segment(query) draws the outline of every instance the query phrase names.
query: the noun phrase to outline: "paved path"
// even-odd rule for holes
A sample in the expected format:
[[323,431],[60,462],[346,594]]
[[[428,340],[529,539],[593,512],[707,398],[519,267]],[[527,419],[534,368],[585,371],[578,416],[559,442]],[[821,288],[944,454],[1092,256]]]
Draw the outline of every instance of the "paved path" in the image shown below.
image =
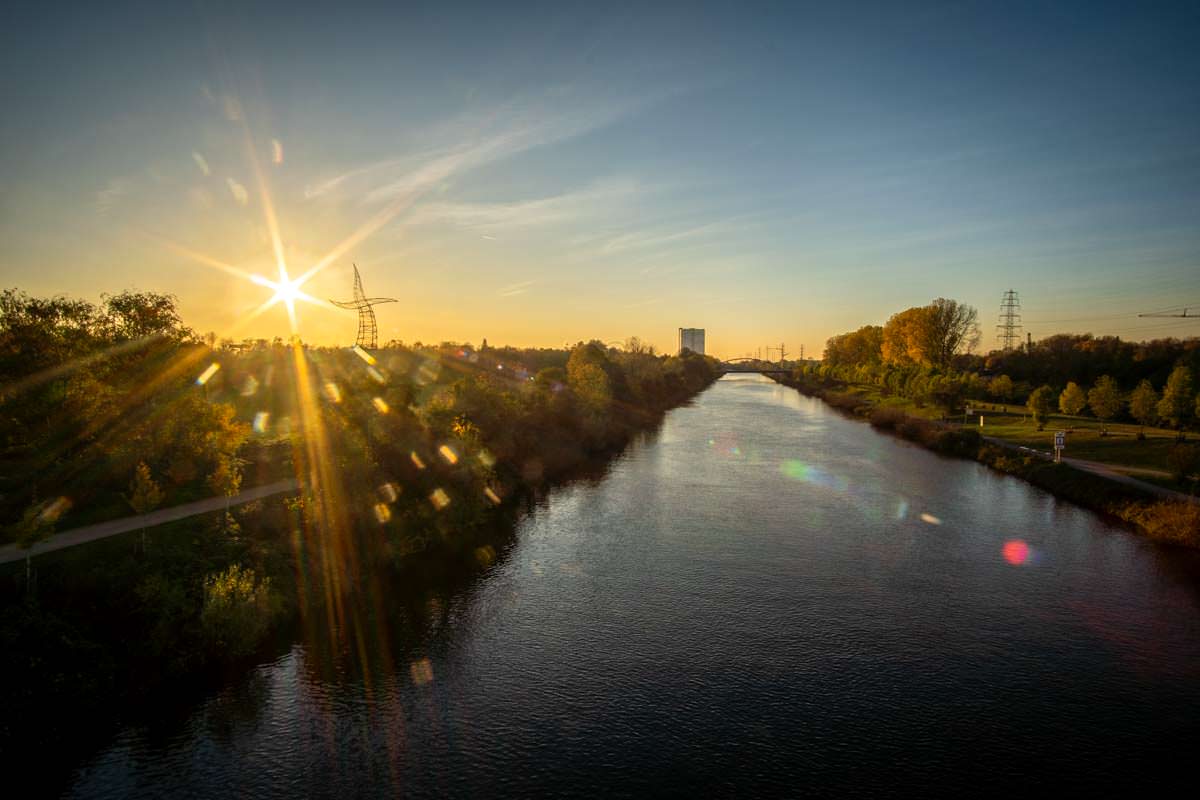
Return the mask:
[[26,550],[14,544],[0,545],[0,564],[23,560],[28,555],[35,556],[131,531],[151,527],[197,515],[220,510],[228,506],[240,505],[277,494],[292,491],[300,487],[297,479],[286,479],[277,482],[245,490],[231,498],[215,497],[154,511],[146,514],[113,520],[58,533]]
[[[1089,472],[1164,499],[1190,501],[1195,499],[1190,495],[1137,479],[1113,466],[1095,461],[1063,457],[1062,461],[1072,467]],[[1007,448],[1049,459],[1053,457],[1051,452],[1020,446],[996,437],[984,436],[984,440]],[[1138,470],[1148,474],[1159,474],[1153,470]]]

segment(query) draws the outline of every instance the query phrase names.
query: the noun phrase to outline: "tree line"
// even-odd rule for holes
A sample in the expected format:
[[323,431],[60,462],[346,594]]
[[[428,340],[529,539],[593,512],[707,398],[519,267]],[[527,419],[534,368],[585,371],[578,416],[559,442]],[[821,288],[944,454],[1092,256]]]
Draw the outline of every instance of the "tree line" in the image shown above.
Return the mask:
[[803,368],[810,376],[877,385],[883,392],[939,406],[949,413],[958,412],[967,400],[1025,403],[1040,424],[1055,409],[1067,414],[1089,413],[1102,421],[1131,420],[1144,426],[1162,423],[1182,431],[1200,420],[1200,400],[1193,380],[1200,365],[1200,339],[1163,339],[1138,343],[1088,335],[1057,335],[1015,350],[975,354],[980,338],[975,308],[940,297],[927,305],[907,309],[891,316],[884,326],[870,325],[828,338],[822,362]]
[[[376,351],[263,341],[244,348],[194,334],[181,320],[174,297],[129,291],[94,304],[67,298],[37,298],[11,289],[0,296],[0,541],[29,543],[67,528],[241,490],[292,474],[303,483],[299,492],[172,524],[143,536],[118,537],[36,558],[33,572],[0,570],[0,672],[10,679],[10,715],[0,723],[0,750],[16,738],[37,739],[26,720],[67,720],[116,698],[246,657],[286,620],[308,620],[326,636],[350,634],[321,624],[331,603],[346,620],[361,615],[368,636],[380,633],[354,596],[417,553],[492,558],[479,537],[541,487],[593,467],[719,376],[717,361],[691,352],[661,357],[634,339],[617,348],[592,340],[556,350],[392,343]],[[64,731],[45,731],[48,742]]]

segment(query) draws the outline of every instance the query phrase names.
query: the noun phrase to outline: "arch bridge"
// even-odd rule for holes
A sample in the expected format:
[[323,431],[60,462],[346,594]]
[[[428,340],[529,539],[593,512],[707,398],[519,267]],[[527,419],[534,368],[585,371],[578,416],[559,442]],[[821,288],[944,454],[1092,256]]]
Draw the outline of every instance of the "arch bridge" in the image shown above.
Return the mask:
[[740,357],[724,360],[721,364],[721,370],[723,374],[734,373],[790,374],[791,370],[779,364],[752,357]]

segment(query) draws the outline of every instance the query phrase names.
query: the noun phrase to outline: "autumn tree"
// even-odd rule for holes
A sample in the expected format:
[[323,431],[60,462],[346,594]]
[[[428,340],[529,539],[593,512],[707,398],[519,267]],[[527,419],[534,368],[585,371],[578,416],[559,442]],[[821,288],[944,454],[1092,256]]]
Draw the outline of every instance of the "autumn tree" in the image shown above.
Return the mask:
[[1167,421],[1175,428],[1181,428],[1191,414],[1194,404],[1191,371],[1185,366],[1178,366],[1172,371],[1164,388],[1162,396],[1157,407],[1158,416]]
[[1027,403],[1027,407],[1032,415],[1039,431],[1043,429],[1048,416],[1053,412],[1054,394],[1051,387],[1043,385],[1030,394]]
[[1108,421],[1114,418],[1121,410],[1122,400],[1119,387],[1115,379],[1107,375],[1099,377],[1096,383],[1088,393],[1088,404],[1095,416],[1102,421]]
[[878,364],[882,359],[881,349],[883,333],[883,328],[879,326],[866,325],[855,331],[835,336],[827,340],[824,355],[824,362],[834,365],[865,365]]
[[1154,424],[1158,418],[1158,394],[1149,380],[1143,380],[1132,393],[1129,402],[1129,412],[1143,427]]
[[917,364],[924,362],[924,352],[922,348],[923,332],[927,326],[928,307],[914,307],[892,315],[884,326],[881,335],[881,356],[887,363],[901,365]]
[[1072,416],[1078,415],[1083,410],[1087,403],[1087,397],[1083,390],[1073,381],[1067,383],[1067,385],[1059,398],[1059,408],[1062,413]]
[[927,307],[921,339],[921,348],[925,359],[934,366],[944,368],[949,367],[954,356],[960,353],[969,352],[979,344],[980,335],[976,309],[968,305],[944,298],[937,298]]
[[1006,402],[1012,399],[1015,387],[1011,378],[1007,374],[1002,374],[991,381],[988,385],[988,391],[990,395],[1002,401]]
[[112,339],[118,342],[154,337],[160,337],[175,341],[195,338],[195,334],[183,324],[177,309],[177,298],[173,295],[150,292],[127,291],[116,295],[104,295],[105,323]]
[[[154,481],[150,470],[145,462],[139,462],[129,486],[129,492],[125,497],[126,501],[137,515],[143,515],[148,513],[159,506],[163,499],[164,495],[158,484]],[[141,543],[144,552],[146,544],[144,525],[141,529]]]

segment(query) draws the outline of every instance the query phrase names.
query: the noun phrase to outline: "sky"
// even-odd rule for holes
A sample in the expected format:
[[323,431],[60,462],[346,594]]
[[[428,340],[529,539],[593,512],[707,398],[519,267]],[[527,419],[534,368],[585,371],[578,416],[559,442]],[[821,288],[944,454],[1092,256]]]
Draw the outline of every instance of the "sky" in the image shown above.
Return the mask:
[[[398,300],[377,309],[381,340],[548,346],[635,336],[673,352],[678,327],[704,327],[709,353],[735,358],[783,342],[790,355],[818,355],[826,338],[944,295],[978,308],[984,349],[991,349],[1004,290],[1018,291],[1026,330],[1037,338],[1064,331],[1144,338],[1200,335],[1194,319],[1139,318],[1137,314],[1200,304],[1200,4],[1090,2],[667,4],[544,3],[332,4],[220,2],[7,4],[0,25],[0,287],[89,299],[129,289],[174,293],[187,325],[226,338],[299,336],[316,344],[352,344],[356,318],[326,301],[350,299],[353,263],[359,266],[368,294]],[[314,302],[262,308],[275,292],[252,274],[278,282],[280,263]]]

